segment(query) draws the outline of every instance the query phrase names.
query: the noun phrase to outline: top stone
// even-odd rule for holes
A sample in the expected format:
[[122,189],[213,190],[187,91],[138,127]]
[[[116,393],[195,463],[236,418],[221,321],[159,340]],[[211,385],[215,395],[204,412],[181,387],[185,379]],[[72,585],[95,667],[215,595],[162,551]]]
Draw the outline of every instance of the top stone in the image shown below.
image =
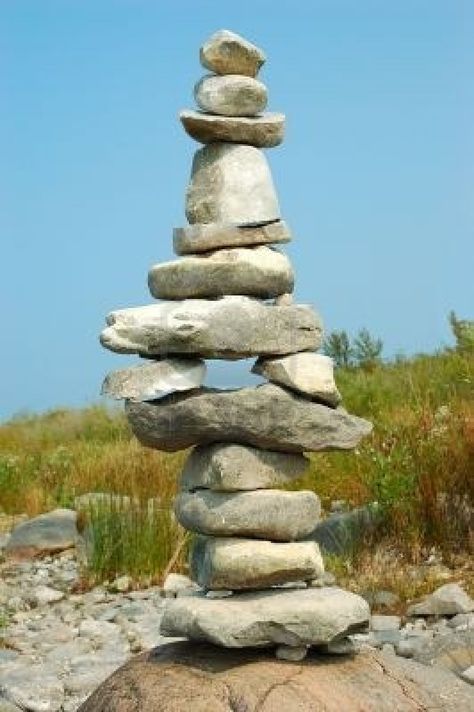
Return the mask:
[[237,74],[255,77],[266,59],[265,55],[262,50],[237,34],[227,30],[220,30],[211,36],[203,45],[200,50],[200,60],[202,65],[209,70],[221,75]]

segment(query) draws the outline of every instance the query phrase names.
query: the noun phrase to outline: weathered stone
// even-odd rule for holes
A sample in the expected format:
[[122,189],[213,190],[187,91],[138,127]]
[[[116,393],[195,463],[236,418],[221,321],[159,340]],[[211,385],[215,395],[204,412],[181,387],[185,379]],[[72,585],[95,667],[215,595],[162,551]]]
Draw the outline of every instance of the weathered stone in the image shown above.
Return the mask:
[[157,361],[152,361],[129,368],[111,372],[106,377],[103,383],[101,393],[117,399],[129,399],[135,401],[153,400],[177,391],[185,391],[201,386],[204,381],[206,370],[206,365],[202,360],[194,359],[186,359],[170,358]]
[[468,613],[474,611],[474,601],[457,583],[452,583],[443,585],[419,603],[411,605],[407,611],[407,615],[412,616],[453,615],[460,613]]
[[276,649],[275,654],[277,659],[289,661],[294,662],[299,662],[303,660],[306,656],[308,652],[308,646],[297,646],[279,645]]
[[6,548],[6,554],[13,558],[22,558],[38,556],[50,553],[56,553],[74,547],[79,539],[76,524],[77,517],[75,511],[67,509],[57,509],[51,512],[40,515],[24,522],[15,527],[8,541]]
[[101,334],[101,342],[104,347],[119,353],[137,353],[147,356],[178,354],[199,355],[208,358],[238,359],[260,354],[284,354],[318,347],[322,339],[322,326],[319,318],[310,306],[296,305],[289,307],[275,307],[245,296],[229,296],[213,301],[192,299],[179,302],[168,302],[114,311],[106,319],[108,326]]
[[172,598],[177,597],[178,594],[185,592],[194,592],[200,590],[198,586],[189,577],[182,574],[170,573],[166,578],[163,584],[163,591],[166,598]]
[[226,295],[245,295],[268,299],[285,292],[292,291],[294,283],[294,275],[289,259],[277,250],[264,246],[253,248],[238,248],[218,250],[205,256],[189,256],[174,261],[158,264],[151,268],[148,278],[148,282],[151,294],[158,299],[175,299],[220,297]]
[[28,595],[29,602],[34,606],[43,606],[57,602],[63,599],[65,595],[64,592],[58,590],[46,585],[41,585],[34,588]]
[[190,223],[225,223],[239,225],[256,225],[274,221],[280,218],[280,210],[270,170],[264,153],[254,146],[225,143],[213,143],[205,146],[196,152],[193,160],[190,183],[186,195],[186,217]]
[[292,581],[309,580],[323,573],[324,567],[319,548],[314,542],[276,543],[269,541],[231,538],[198,537],[194,542],[191,559],[191,572],[195,580],[206,589],[242,590],[247,589],[260,589]]
[[195,85],[194,96],[198,105],[204,112],[231,117],[236,116],[252,117],[261,113],[267,105],[267,89],[263,83],[253,78],[243,75],[232,74],[224,76],[206,75]]
[[309,465],[309,461],[301,454],[289,454],[264,450],[232,443],[218,443],[213,445],[197,447],[190,454],[184,466],[179,487],[184,490],[208,489],[227,492],[243,490],[252,490],[279,487],[289,484],[302,475]]
[[212,600],[197,596],[192,598],[170,600],[164,610],[161,628],[161,634],[187,637],[193,640],[209,642],[227,647],[262,647],[280,644],[292,646],[317,645],[323,644],[352,632],[363,630],[368,626],[369,608],[365,601],[355,594],[333,587],[324,589],[271,590],[263,592],[235,594],[228,599]]
[[201,443],[226,442],[241,443],[264,449],[288,452],[299,452],[354,448],[362,438],[371,432],[372,427],[369,422],[338,409],[334,409],[302,398],[271,383],[253,388],[245,388],[232,391],[222,391],[202,388],[191,393],[176,394],[152,403],[126,403],[126,412],[134,433],[143,444],[168,451],[180,450]]
[[255,118],[241,117],[228,117],[212,115],[190,110],[182,110],[179,116],[181,122],[188,135],[203,144],[210,144],[216,142],[224,142],[238,144],[245,144],[258,148],[271,148],[277,146],[283,142],[285,131],[285,115],[281,113],[265,113]]
[[220,30],[212,35],[200,48],[200,60],[202,65],[209,70],[221,75],[238,74],[255,77],[266,58],[262,50],[236,33],[226,30]]
[[175,253],[181,255],[205,252],[228,247],[234,248],[241,247],[253,247],[265,244],[274,244],[287,243],[291,241],[291,234],[287,225],[284,221],[277,221],[264,225],[243,227],[220,224],[197,224],[173,230],[173,244]]
[[263,376],[272,382],[288,387],[297,392],[333,406],[337,405],[340,401],[341,397],[334,380],[333,365],[333,360],[325,355],[307,352],[282,357],[269,359],[259,359],[252,368],[252,372]]
[[312,530],[320,515],[320,501],[315,493],[308,491],[299,491],[291,492],[267,489],[251,492],[225,493],[200,490],[195,493],[180,493],[175,500],[175,512],[178,520],[186,529],[203,534],[220,537],[236,536],[266,539],[277,541],[293,541],[304,537]]

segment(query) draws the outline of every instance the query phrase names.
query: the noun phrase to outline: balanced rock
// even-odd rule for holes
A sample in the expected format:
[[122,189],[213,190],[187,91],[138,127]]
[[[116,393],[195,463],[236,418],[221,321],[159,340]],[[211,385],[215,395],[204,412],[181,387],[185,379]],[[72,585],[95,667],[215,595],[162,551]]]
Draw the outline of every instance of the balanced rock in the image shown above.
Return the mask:
[[208,144],[216,142],[226,142],[240,144],[246,144],[259,148],[270,148],[280,145],[284,139],[285,125],[285,115],[280,113],[265,113],[255,118],[241,117],[231,117],[217,116],[189,110],[182,110],[179,115],[183,126],[189,136],[203,144]]
[[255,77],[266,58],[262,50],[236,33],[226,30],[220,30],[211,36],[203,45],[200,50],[200,60],[202,65],[209,70],[221,75],[232,74],[237,74]]
[[316,348],[320,345],[322,338],[322,326],[318,317],[310,306],[302,305],[277,307],[243,296],[230,296],[214,301],[192,299],[179,302],[168,302],[114,311],[108,315],[106,321],[108,325],[101,334],[101,344],[110,350],[120,353],[136,353],[147,356],[191,354],[211,358],[238,359],[260,354],[275,355]]
[[315,579],[323,574],[324,566],[318,545],[312,542],[275,543],[270,541],[230,538],[198,537],[194,544],[191,559],[191,572],[194,580],[203,588],[217,590],[221,589],[230,590],[259,589],[290,582]]
[[367,421],[349,414],[342,409],[333,409],[303,398],[273,384],[266,384],[257,387],[226,391],[202,388],[189,393],[171,395],[164,399],[151,403],[126,403],[127,416],[134,433],[143,444],[168,451],[184,449],[193,445],[217,442],[241,443],[264,449],[291,452],[314,451],[355,448],[362,438],[371,432],[373,426]]
[[240,248],[219,250],[205,256],[190,256],[177,260],[159,264],[151,268],[148,278],[148,282],[151,294],[158,299],[179,299],[208,297],[218,297],[226,295],[245,295],[268,299],[293,290],[294,276],[289,259],[277,250],[264,246],[254,248]]
[[252,368],[252,372],[263,376],[272,382],[288,387],[297,392],[328,404],[335,407],[340,401],[341,397],[334,380],[334,371],[332,359],[325,355],[307,352],[282,357],[269,359],[259,359]]
[[186,359],[170,358],[157,361],[152,361],[129,368],[115,371],[108,374],[105,379],[102,386],[102,394],[119,399],[128,399],[136,401],[154,400],[177,391],[184,391],[196,388],[202,385],[206,372],[206,366],[203,360],[195,359]]
[[197,489],[207,489],[229,492],[281,487],[293,482],[297,478],[303,475],[309,464],[308,459],[301,454],[289,454],[264,450],[232,443],[217,443],[212,445],[199,446],[193,449],[186,462],[181,476],[180,485],[182,490],[193,491]]
[[217,537],[239,536],[276,541],[295,541],[308,535],[315,526],[320,517],[320,501],[315,493],[308,491],[288,491],[266,489],[252,492],[226,493],[202,490],[193,493],[181,492],[175,500],[175,511],[178,521],[188,530]]
[[267,89],[263,83],[253,78],[242,75],[229,75],[223,76],[207,75],[198,82],[194,89],[194,96],[198,105],[203,111],[225,116],[254,116],[260,113],[265,109],[267,102]]
[[291,241],[291,234],[287,225],[284,221],[277,221],[264,225],[243,227],[220,224],[198,224],[180,228],[175,228],[173,232],[173,246],[176,254],[181,255],[206,252],[229,247],[235,248],[242,247],[252,247],[274,243],[286,243]]
[[274,221],[280,218],[280,210],[270,170],[263,152],[252,146],[223,143],[210,143],[196,152],[193,160],[191,179],[186,196],[186,215],[189,223],[226,223],[238,225],[256,225]]
[[321,645],[351,633],[362,631],[367,628],[370,614],[368,604],[359,596],[336,587],[322,588],[275,590],[251,593],[239,593],[225,599],[209,600],[202,596],[170,600],[165,608],[160,630],[163,635],[187,637],[192,640],[206,641],[227,647],[263,647],[282,644],[298,647],[304,645]]

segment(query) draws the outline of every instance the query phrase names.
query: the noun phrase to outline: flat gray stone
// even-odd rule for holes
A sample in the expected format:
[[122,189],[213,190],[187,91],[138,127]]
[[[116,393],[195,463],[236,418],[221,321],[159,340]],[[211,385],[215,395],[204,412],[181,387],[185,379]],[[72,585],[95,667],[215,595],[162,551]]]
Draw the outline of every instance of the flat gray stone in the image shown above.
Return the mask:
[[25,558],[60,552],[75,546],[78,540],[78,533],[76,525],[77,516],[75,511],[68,509],[56,509],[23,522],[14,528],[6,546],[6,555],[15,558]]
[[455,615],[461,613],[468,613],[474,611],[474,601],[457,583],[449,583],[440,587],[431,594],[425,597],[423,601],[410,606],[407,611],[407,616]]
[[220,224],[197,224],[173,230],[173,246],[176,254],[181,255],[206,252],[227,247],[235,248],[240,247],[253,247],[266,244],[276,244],[287,243],[291,241],[291,233],[285,221],[277,221],[267,224],[254,227],[250,226],[244,227]]
[[205,256],[188,256],[174,261],[158,264],[151,268],[148,277],[148,283],[152,296],[159,299],[209,298],[230,295],[243,295],[269,299],[283,293],[293,291],[294,275],[289,259],[283,254],[276,250],[266,246],[253,248],[238,248],[218,250]]
[[219,443],[195,447],[189,456],[184,466],[179,486],[183,490],[208,489],[227,492],[282,487],[291,483],[303,475],[309,465],[309,460],[301,454],[290,454],[259,449],[232,443]]
[[321,575],[325,571],[318,545],[310,542],[277,543],[262,540],[231,538],[197,537],[193,545],[191,560],[191,574],[199,585],[207,589],[241,590],[248,589],[265,589],[275,585],[304,580],[310,580]]
[[101,342],[104,347],[119,353],[136,353],[147,356],[182,355],[186,354],[208,358],[238,359],[261,354],[284,354],[318,347],[322,339],[322,326],[319,318],[311,307],[306,305],[295,305],[287,307],[275,307],[245,296],[229,296],[214,301],[191,299],[180,302],[168,302],[114,311],[105,319],[108,325],[101,334]]
[[171,600],[165,607],[161,627],[161,634],[173,636],[184,636],[192,640],[210,642],[214,644],[232,648],[251,647],[265,647],[275,645],[288,645],[294,647],[309,645],[321,645],[348,634],[366,630],[369,618],[369,606],[360,596],[337,588],[279,590],[251,593],[238,593],[228,598],[215,600],[197,596],[192,598]]
[[195,85],[194,96],[197,104],[204,112],[231,117],[236,116],[254,117],[266,109],[267,101],[267,89],[263,83],[251,77],[233,74],[224,76],[206,75]]
[[252,368],[252,372],[261,375],[270,381],[288,387],[297,392],[333,406],[337,405],[341,400],[341,396],[335,384],[333,362],[330,357],[320,354],[307,352],[269,359],[265,358],[258,360]]
[[111,372],[106,377],[103,383],[101,393],[117,399],[129,399],[135,401],[144,401],[157,399],[174,392],[189,390],[201,386],[204,381],[206,373],[206,365],[203,360],[170,358],[137,365],[132,367]]
[[184,449],[193,445],[217,442],[241,443],[264,449],[291,452],[314,451],[355,448],[362,438],[371,432],[372,425],[367,421],[352,415],[341,409],[334,409],[302,398],[273,384],[267,384],[254,388],[246,388],[230,391],[222,391],[202,388],[189,393],[175,394],[154,403],[126,403],[127,416],[134,433],[143,444],[168,451]]
[[285,115],[281,113],[265,113],[260,116],[252,118],[244,117],[228,117],[212,115],[190,110],[182,110],[179,116],[181,122],[188,135],[200,143],[207,144],[215,142],[225,142],[237,144],[246,144],[258,148],[271,148],[279,145],[284,141],[285,127]]
[[252,146],[227,143],[211,143],[198,150],[195,154],[192,165],[191,178],[186,195],[186,217],[190,223],[225,223],[237,225],[256,225],[280,219],[280,210],[270,170],[265,156],[261,150]]
[[315,493],[308,491],[288,491],[266,489],[251,492],[225,493],[202,490],[192,493],[181,492],[175,499],[175,513],[178,520],[183,527],[191,531],[217,537],[229,537],[234,536],[267,539],[274,541],[294,541],[305,537],[314,527],[320,516],[320,501]]
[[255,77],[266,59],[265,55],[261,49],[236,33],[223,29],[213,34],[200,48],[200,59],[202,66],[211,71],[221,75],[238,74]]

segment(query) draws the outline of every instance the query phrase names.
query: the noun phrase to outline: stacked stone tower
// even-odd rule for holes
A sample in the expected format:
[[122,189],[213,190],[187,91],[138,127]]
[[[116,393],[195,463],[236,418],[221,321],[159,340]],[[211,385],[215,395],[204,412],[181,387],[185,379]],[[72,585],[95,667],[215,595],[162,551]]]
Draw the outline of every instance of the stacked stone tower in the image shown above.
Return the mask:
[[[323,586],[324,567],[318,546],[310,537],[321,512],[317,494],[293,489],[309,463],[303,452],[353,448],[372,426],[342,409],[329,358],[315,353],[322,341],[322,322],[310,306],[292,304],[293,270],[287,257],[273,245],[288,242],[292,235],[280,215],[278,200],[263,149],[278,145],[283,140],[285,116],[265,113],[267,87],[255,78],[266,57],[260,49],[234,33],[219,31],[201,47],[201,62],[211,73],[199,80],[194,93],[200,111],[183,111],[180,117],[186,131],[205,146],[196,151],[185,202],[188,226],[174,230],[174,248],[180,259],[154,266],[148,275],[151,294],[162,302],[111,312],[101,338],[103,346],[120,353],[136,353],[148,360],[144,364],[108,375],[102,391],[126,400],[126,412],[133,431],[144,445],[172,452],[194,446],[184,467],[174,508],[179,522],[194,534],[190,564],[191,574],[203,592],[169,601],[161,627],[164,634],[208,641],[228,647],[277,646],[279,656],[302,657],[309,646],[340,647],[340,641],[367,625],[369,613],[365,600],[341,589]],[[260,386],[221,391],[202,387],[206,368],[203,359],[239,359],[257,356],[253,371],[268,381]]]

